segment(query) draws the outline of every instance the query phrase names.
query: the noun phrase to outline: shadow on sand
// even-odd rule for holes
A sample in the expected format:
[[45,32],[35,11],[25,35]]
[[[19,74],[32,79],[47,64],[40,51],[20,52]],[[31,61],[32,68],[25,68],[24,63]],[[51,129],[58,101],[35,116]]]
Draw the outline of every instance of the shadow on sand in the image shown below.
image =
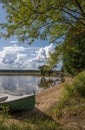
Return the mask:
[[14,112],[10,112],[11,116],[15,119],[20,120],[30,119],[34,119],[38,118],[36,119],[47,120],[52,120],[53,122],[53,119],[48,115],[37,108],[35,107],[32,111],[28,112],[23,111],[19,112],[20,111]]

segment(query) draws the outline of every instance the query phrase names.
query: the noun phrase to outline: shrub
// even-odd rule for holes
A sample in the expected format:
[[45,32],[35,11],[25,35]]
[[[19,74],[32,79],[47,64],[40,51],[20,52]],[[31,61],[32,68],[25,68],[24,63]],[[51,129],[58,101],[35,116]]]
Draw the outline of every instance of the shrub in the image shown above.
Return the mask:
[[69,84],[64,84],[65,92],[65,97],[72,98],[72,97],[76,97],[78,95],[76,90],[74,86]]
[[66,83],[64,86],[65,90],[65,95],[70,98],[71,96],[71,98],[74,97],[74,98],[77,97],[81,96],[81,97],[85,98],[85,71],[82,72],[78,74],[78,75],[74,77],[73,83],[71,84]]
[[75,77],[73,82],[74,90],[76,90],[76,91],[79,95],[80,96],[81,96],[85,98],[85,71],[84,71],[80,73]]

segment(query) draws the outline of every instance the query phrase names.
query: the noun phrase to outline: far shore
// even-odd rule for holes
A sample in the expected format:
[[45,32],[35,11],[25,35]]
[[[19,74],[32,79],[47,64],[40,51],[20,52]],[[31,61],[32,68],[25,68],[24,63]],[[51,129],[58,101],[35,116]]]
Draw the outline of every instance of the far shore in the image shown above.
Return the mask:
[[63,78],[65,76],[69,76],[63,73],[64,72],[56,71],[51,74],[50,75],[50,76],[47,74],[44,75],[43,73],[43,76],[39,70],[0,70],[0,76],[15,76],[19,75],[28,76],[41,76],[54,77],[52,76],[56,77],[60,77]]
[[22,73],[16,72],[0,72],[0,75],[5,75],[9,76],[12,75],[10,76],[19,75],[26,75],[37,76],[41,76],[41,73],[40,72],[36,73],[35,72],[33,73],[28,73],[20,72]]

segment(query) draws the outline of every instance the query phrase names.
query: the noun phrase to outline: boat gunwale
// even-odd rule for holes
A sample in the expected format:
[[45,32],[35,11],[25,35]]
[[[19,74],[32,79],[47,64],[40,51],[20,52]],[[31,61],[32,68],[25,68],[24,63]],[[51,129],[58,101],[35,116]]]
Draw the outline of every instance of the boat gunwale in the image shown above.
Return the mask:
[[[31,95],[22,95],[22,96],[19,96],[19,98],[13,99],[12,100],[5,100],[5,101],[0,102],[0,105],[5,104],[5,103],[10,103],[10,102],[18,101],[19,100],[35,96],[35,94],[31,94]],[[13,97],[16,97],[16,96],[12,95]],[[10,94],[7,94],[10,95]],[[18,97],[18,96],[17,97]],[[9,98],[9,97],[8,98]]]

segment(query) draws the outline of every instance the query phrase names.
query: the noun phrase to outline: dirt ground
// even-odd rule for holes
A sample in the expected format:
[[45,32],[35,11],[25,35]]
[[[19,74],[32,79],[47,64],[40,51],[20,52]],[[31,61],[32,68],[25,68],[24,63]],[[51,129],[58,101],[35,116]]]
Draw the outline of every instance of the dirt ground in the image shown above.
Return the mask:
[[[47,111],[49,109],[57,103],[59,99],[62,95],[64,89],[63,84],[64,83],[62,83],[55,85],[55,86],[44,91],[37,94],[36,95],[36,102],[35,107],[43,112]],[[69,82],[70,81],[71,83],[71,78],[67,78],[66,76],[65,81]]]
[[36,97],[36,102],[35,107],[43,112],[47,111],[49,109],[54,105],[55,105],[61,96],[61,94],[63,91],[63,86],[61,85],[57,85],[51,88],[49,88],[49,89],[37,94]]

